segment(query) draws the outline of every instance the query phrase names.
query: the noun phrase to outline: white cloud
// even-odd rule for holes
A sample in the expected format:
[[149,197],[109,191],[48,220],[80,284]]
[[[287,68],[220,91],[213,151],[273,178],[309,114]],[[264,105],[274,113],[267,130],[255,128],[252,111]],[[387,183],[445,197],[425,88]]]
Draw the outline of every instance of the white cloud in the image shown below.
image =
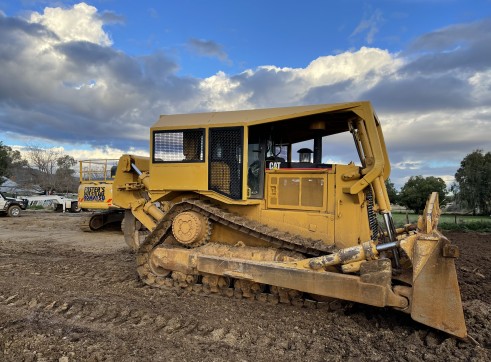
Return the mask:
[[[84,146],[87,148],[74,149],[66,148],[63,146],[54,146],[47,144],[40,144],[39,148],[48,149],[67,155],[72,156],[76,161],[99,159],[119,159],[124,154],[129,154],[143,156],[149,156],[149,152],[148,149],[139,149],[132,147],[125,149],[121,149],[109,147],[95,147],[95,148]],[[23,158],[28,159],[28,146],[20,145],[12,145],[11,148],[20,152]]]
[[[447,188],[451,188],[450,187],[453,183],[455,181],[455,177],[452,175],[439,175],[439,177],[443,179],[447,186]],[[432,175],[427,175],[430,176],[434,176]]]
[[402,61],[385,50],[363,47],[360,50],[352,52],[346,52],[338,54],[334,56],[326,56],[320,57],[313,61],[304,69],[298,70],[299,75],[310,81],[312,86],[332,84],[350,79],[359,80],[361,81],[370,76],[377,75],[380,77],[392,74],[403,65]]
[[58,36],[60,42],[79,41],[85,41],[104,46],[109,46],[113,44],[106,32],[102,29],[103,22],[100,18],[96,16],[98,9],[83,2],[75,5],[70,9],[45,7],[43,15],[33,11],[30,17],[30,22],[41,24]]
[[471,95],[474,100],[478,103],[489,102],[489,98],[491,89],[491,70],[489,69],[485,71],[473,73],[468,79],[469,84],[471,91]]
[[366,33],[366,40],[367,44],[373,43],[375,36],[379,31],[379,27],[384,21],[382,13],[380,10],[376,10],[369,15],[365,15],[363,19],[360,22],[352,33],[351,37],[362,33]]
[[216,111],[223,111],[233,109],[239,109],[250,108],[251,104],[248,103],[248,99],[251,93],[244,93],[239,91],[240,82],[229,77],[223,72],[218,72],[218,73],[210,77],[203,79],[199,84],[199,89],[203,95],[206,95],[202,101],[201,106],[206,109]]
[[68,150],[63,152],[73,157],[77,160],[105,159],[118,159],[124,154],[130,154],[142,156],[148,156],[150,151],[146,150],[138,149],[131,147],[127,149],[123,150],[115,148],[107,147],[95,147],[97,148],[84,149],[72,150]]
[[[277,67],[273,65],[261,66],[255,69],[249,69],[236,76],[229,76],[221,72],[205,79],[200,82],[200,97],[206,99],[205,103],[211,110],[225,110],[261,107],[269,107],[310,103],[327,103],[335,101],[348,101],[359,100],[359,95],[368,90],[383,79],[394,75],[404,64],[402,60],[387,51],[378,49],[363,47],[357,51],[346,52],[333,56],[323,56],[313,60],[306,68]],[[342,85],[349,83],[350,86],[346,88]]]
[[406,160],[401,162],[400,162],[393,164],[392,163],[392,168],[395,169],[399,169],[404,170],[408,169],[413,170],[417,170],[421,168],[422,162],[420,161],[416,161]]
[[[491,150],[491,102],[489,96],[491,81],[491,59],[486,48],[478,45],[489,44],[489,24],[463,24],[438,31],[438,35],[447,39],[445,44],[456,38],[466,36],[468,47],[463,46],[450,53],[438,50],[430,55],[425,41],[434,43],[431,36],[423,37],[415,43],[426,52],[408,57],[381,49],[366,47],[333,55],[319,56],[303,68],[280,67],[269,64],[232,75],[220,72],[205,78],[179,77],[176,73],[180,66],[163,52],[137,57],[131,56],[113,48],[109,35],[104,30],[104,19],[93,6],[82,3],[69,8],[46,8],[42,14],[33,13],[28,21],[0,15],[0,57],[2,64],[0,75],[0,128],[9,135],[46,140],[63,145],[70,144],[81,151],[70,151],[77,159],[118,156],[134,147],[138,152],[148,149],[149,128],[161,114],[183,113],[354,101],[371,99],[383,125],[393,167],[393,180],[403,180],[416,172],[425,175],[452,175],[465,155],[478,148]],[[341,142],[327,152],[339,151],[344,154],[326,154],[325,159],[338,160],[346,158]],[[432,159],[445,159],[446,165],[431,164]]]

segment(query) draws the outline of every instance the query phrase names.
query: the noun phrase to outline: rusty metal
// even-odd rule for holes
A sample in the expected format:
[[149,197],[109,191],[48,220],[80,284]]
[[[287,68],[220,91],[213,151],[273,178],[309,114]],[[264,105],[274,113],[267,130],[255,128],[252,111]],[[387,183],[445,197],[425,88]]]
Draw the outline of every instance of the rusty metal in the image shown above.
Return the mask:
[[455,245],[451,245],[447,244],[443,246],[442,256],[443,255],[444,257],[453,258],[457,258],[460,256],[460,252],[458,247]]
[[364,260],[369,260],[376,259],[378,254],[376,245],[373,241],[368,241],[361,245],[342,249],[334,253],[311,259],[309,262],[309,266],[313,269],[317,270],[319,269],[341,264],[349,264],[354,262],[358,262]]

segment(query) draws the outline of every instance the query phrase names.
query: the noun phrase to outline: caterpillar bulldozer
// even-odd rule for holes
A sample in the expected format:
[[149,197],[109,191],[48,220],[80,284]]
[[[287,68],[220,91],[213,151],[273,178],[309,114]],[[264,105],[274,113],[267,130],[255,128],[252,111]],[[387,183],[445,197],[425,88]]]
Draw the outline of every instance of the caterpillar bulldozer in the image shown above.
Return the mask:
[[[344,103],[224,112],[164,115],[151,128],[150,157],[123,155],[119,160],[113,186],[113,204],[132,213],[150,232],[144,240],[135,242],[137,271],[143,283],[156,287],[171,287],[252,299],[306,306],[311,302],[339,299],[380,307],[389,307],[410,314],[414,320],[463,339],[467,334],[454,260],[459,254],[459,249],[440,233],[437,227],[440,213],[437,192],[430,195],[424,212],[417,224],[396,228],[392,219],[390,202],[384,182],[390,175],[390,166],[380,122],[369,102]],[[327,163],[332,138],[342,134],[352,139],[357,161],[344,164]],[[133,235],[136,229],[133,224],[125,231]]]
[[78,207],[84,210],[92,210],[91,214],[83,218],[82,224],[80,226],[83,231],[90,232],[116,228],[121,229],[121,225],[126,211],[118,207],[113,204],[112,187],[113,189],[113,180],[117,166],[118,160],[104,159],[95,159],[93,160],[85,160],[79,161],[80,171],[80,182],[78,190]]

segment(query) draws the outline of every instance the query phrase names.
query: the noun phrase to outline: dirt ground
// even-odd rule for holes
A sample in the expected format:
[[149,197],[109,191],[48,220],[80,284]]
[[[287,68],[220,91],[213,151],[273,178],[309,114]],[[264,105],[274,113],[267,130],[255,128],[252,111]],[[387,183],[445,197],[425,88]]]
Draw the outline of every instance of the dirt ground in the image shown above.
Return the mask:
[[409,316],[393,310],[365,306],[352,303],[344,303],[335,311],[324,308],[303,308],[279,304],[275,305],[220,296],[150,288],[142,284],[136,277],[134,255],[127,250],[120,232],[83,233],[78,227],[82,214],[61,214],[27,211],[18,218],[0,217],[0,361],[268,361],[292,360],[315,361],[449,361],[458,360],[491,361],[491,234],[447,233],[447,237],[460,247],[461,254],[457,266],[468,331],[480,346],[463,342],[411,320]]

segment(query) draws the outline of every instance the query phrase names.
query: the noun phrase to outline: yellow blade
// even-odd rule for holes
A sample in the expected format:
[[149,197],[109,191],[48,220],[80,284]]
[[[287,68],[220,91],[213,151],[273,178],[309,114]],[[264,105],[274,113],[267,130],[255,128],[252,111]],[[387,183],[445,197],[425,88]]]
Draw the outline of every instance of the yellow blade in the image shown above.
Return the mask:
[[467,335],[461,299],[453,255],[447,251],[450,245],[449,241],[437,232],[435,232],[439,237],[432,240],[420,240],[416,241],[413,265],[418,267],[414,273],[411,315],[414,320],[464,339]]

